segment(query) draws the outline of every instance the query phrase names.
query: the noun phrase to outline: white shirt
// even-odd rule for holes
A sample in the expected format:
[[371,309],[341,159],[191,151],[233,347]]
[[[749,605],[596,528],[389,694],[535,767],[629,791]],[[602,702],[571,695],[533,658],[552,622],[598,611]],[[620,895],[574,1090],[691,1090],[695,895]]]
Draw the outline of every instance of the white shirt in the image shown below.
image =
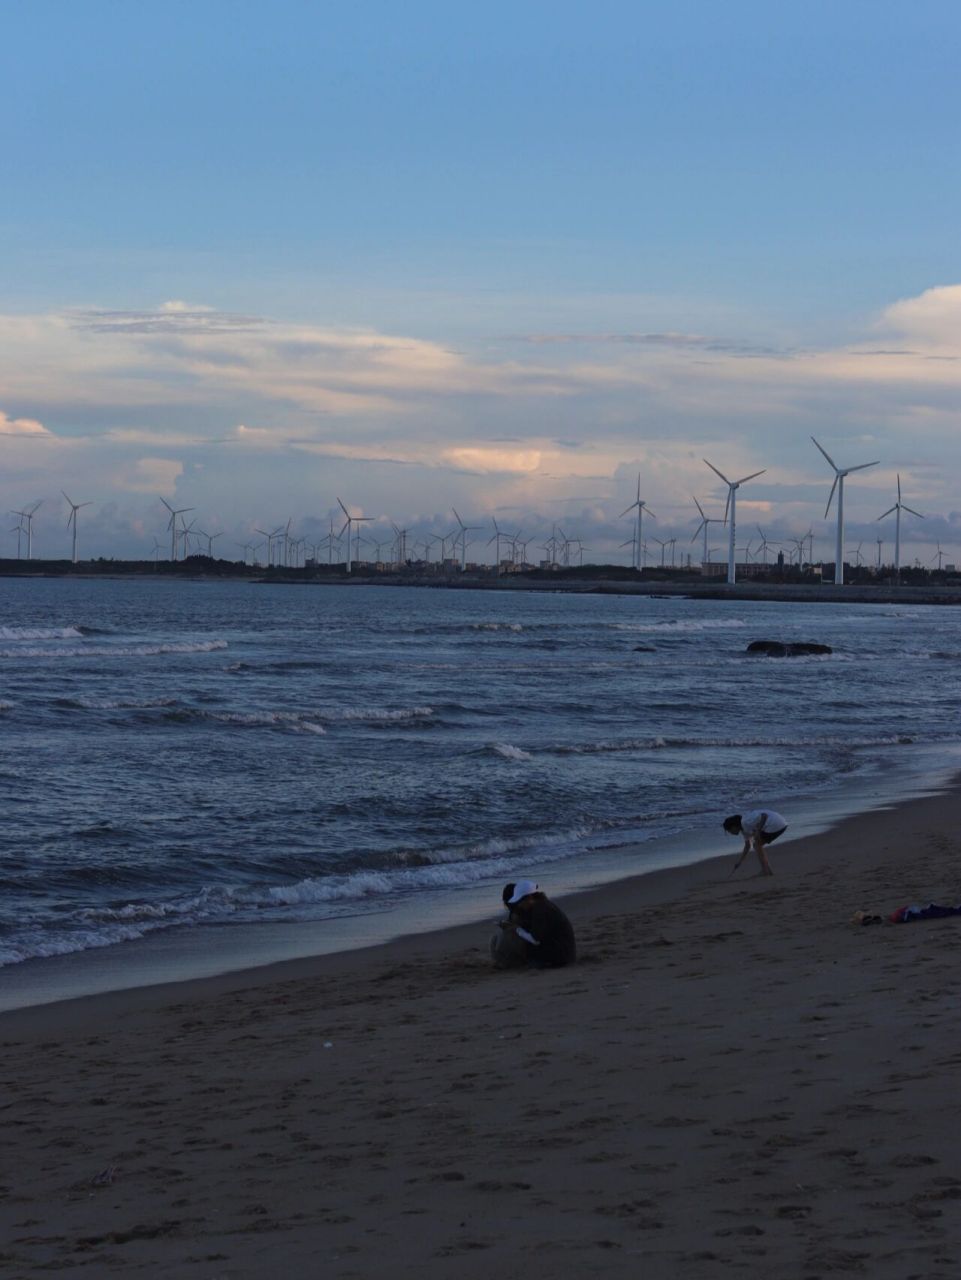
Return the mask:
[[782,816],[773,810],[755,810],[741,815],[741,829],[743,834],[748,837],[752,837],[763,831],[769,834],[777,833],[785,829],[788,824]]

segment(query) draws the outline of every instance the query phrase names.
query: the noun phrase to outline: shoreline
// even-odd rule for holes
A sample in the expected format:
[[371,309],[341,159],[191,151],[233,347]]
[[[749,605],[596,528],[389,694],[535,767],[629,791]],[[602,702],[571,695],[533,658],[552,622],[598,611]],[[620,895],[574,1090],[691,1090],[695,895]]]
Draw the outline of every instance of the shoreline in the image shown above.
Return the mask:
[[[135,940],[48,957],[36,957],[0,968],[0,1020],[13,1012],[102,996],[220,979],[336,955],[346,955],[422,937],[425,927],[425,904],[429,904],[429,932],[476,928],[496,916],[502,879],[492,875],[475,883],[434,889],[379,908],[361,905],[352,914],[293,921],[209,923],[149,932]],[[522,870],[544,884],[553,896],[571,897],[600,892],[728,857],[721,850],[726,839],[713,819],[646,842],[629,839],[587,848],[566,859],[529,858]],[[777,850],[789,849],[798,840],[897,804],[938,793],[961,769],[961,748],[948,754],[957,758],[945,761],[943,746],[915,748],[912,768],[904,769],[891,758],[871,772],[824,792],[764,798],[772,807],[792,815],[787,839]]]
[[733,854],[561,898],[577,929],[581,959],[571,970],[493,972],[485,953],[490,926],[475,923],[356,951],[164,987],[144,988],[9,1013],[0,1018],[12,1103],[0,1116],[11,1174],[0,1194],[3,1260],[13,1274],[175,1275],[181,1280],[265,1280],[279,1269],[351,1280],[381,1277],[475,1280],[567,1260],[600,1277],[711,1280],[730,1271],[788,1276],[868,1271],[879,1280],[952,1280],[961,1169],[953,1133],[960,1115],[954,1023],[942,1015],[955,987],[958,919],[865,928],[848,923],[855,909],[886,913],[909,901],[961,901],[956,814],[961,788],[958,776],[935,793],[859,815],[771,850],[775,878],[730,876]]
[[[174,998],[193,998],[191,993],[221,993],[278,981],[307,979],[317,972],[349,971],[355,956],[360,964],[405,955],[412,947],[423,947],[436,956],[489,934],[499,913],[499,882],[451,891],[447,896],[453,915],[441,924],[425,920],[415,902],[402,911],[310,922],[196,927],[196,946],[187,948],[188,954],[204,950],[211,934],[272,932],[287,936],[290,945],[274,955],[271,948],[244,947],[243,938],[227,940],[225,967],[199,973],[186,971],[177,963],[168,977],[150,954],[141,972],[145,979],[122,985],[104,985],[70,994],[24,1004],[0,1004],[0,1039],[9,1021],[46,1025],[47,1018],[75,1020],[71,1008],[86,1009],[98,1001],[132,1010]],[[630,910],[680,901],[693,888],[714,882],[736,860],[741,844],[730,839],[730,852],[717,852],[721,844],[713,823],[709,832],[681,833],[670,843],[686,846],[693,856],[677,861],[668,852],[658,864],[627,871],[625,865],[644,845],[625,845],[608,875],[596,867],[591,877],[564,875],[564,863],[540,864],[531,870],[553,897],[590,916],[610,899],[632,904]],[[866,821],[882,821],[885,813],[906,811],[955,792],[961,797],[961,767],[956,763],[943,768],[939,777],[905,783],[901,795],[870,800],[864,788],[852,797],[842,790],[822,803],[818,816],[809,810],[792,817],[787,839],[770,853],[775,865],[786,855],[792,864],[804,857],[804,850],[825,836],[836,842]],[[116,948],[142,948],[149,953],[159,941],[162,950],[181,952],[185,934],[175,929],[128,944],[23,963],[40,966],[90,959],[122,959]],[[297,939],[328,925],[346,925],[330,945],[306,944]],[[259,950],[260,957],[253,963],[236,964],[237,956]],[[753,855],[749,855],[747,879],[752,876]],[[8,967],[12,979],[22,965]],[[791,807],[779,799],[772,807]]]

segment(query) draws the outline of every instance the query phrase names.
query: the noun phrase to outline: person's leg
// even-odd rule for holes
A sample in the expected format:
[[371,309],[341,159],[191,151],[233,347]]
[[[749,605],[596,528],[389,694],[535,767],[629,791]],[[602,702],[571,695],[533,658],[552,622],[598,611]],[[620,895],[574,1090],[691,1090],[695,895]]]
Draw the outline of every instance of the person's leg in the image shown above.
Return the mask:
[[491,939],[490,946],[492,962],[495,968],[503,969],[527,966],[528,961],[527,948],[523,940],[511,929],[502,929],[498,928]]
[[774,875],[765,851],[763,833],[759,833],[754,840],[755,849],[761,866],[761,874],[768,876]]

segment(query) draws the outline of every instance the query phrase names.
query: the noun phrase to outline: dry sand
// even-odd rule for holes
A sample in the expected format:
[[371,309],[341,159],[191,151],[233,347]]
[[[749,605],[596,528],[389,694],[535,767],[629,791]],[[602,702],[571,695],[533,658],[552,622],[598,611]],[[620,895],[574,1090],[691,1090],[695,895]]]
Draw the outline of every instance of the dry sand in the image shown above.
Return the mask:
[[848,921],[858,907],[887,912],[910,901],[961,901],[957,789],[843,823],[825,836],[772,847],[775,879],[730,877],[736,842],[725,859],[607,887],[563,902],[577,927],[583,960],[570,971],[493,973],[486,962],[489,923],[229,977],[92,998],[0,1016],[5,1086],[1,1103],[0,1274],[202,1278],[524,1277],[572,1272],[589,1276],[815,1278],[844,1272],[894,1280],[956,1280],[961,1262],[961,1119],[957,920],[857,928]]

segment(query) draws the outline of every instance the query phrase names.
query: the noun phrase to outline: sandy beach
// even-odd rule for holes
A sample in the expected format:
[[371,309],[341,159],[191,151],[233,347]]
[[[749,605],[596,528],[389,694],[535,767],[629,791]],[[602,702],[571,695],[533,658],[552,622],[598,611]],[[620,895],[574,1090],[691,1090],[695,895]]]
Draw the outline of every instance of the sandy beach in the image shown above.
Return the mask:
[[773,846],[774,879],[761,879],[751,864],[729,875],[739,846],[719,833],[720,859],[629,881],[561,900],[576,925],[582,958],[572,970],[494,973],[486,961],[490,921],[353,952],[179,985],[139,989],[0,1016],[3,1063],[0,1274],[163,1276],[217,1280],[238,1277],[518,1277],[564,1270],[595,1276],[812,1278],[845,1272],[894,1279],[956,1277],[961,1246],[961,1180],[957,965],[960,919],[859,927],[849,922],[857,908],[884,913],[911,902],[961,902],[956,783],[943,793],[842,822],[826,835]]

